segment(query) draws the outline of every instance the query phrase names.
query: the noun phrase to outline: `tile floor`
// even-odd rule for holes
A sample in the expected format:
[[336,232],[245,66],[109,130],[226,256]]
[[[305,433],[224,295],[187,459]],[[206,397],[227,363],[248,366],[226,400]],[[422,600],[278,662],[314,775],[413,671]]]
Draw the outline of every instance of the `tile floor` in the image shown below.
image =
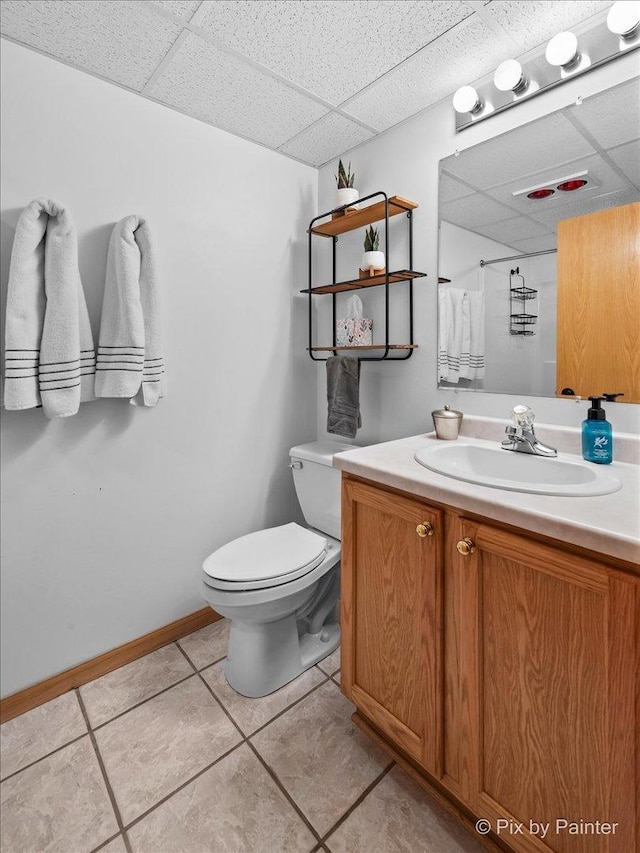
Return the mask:
[[454,853],[484,849],[350,721],[353,706],[339,692],[339,650],[271,696],[254,700],[239,696],[226,683],[223,671],[229,625],[223,619],[0,726],[0,849],[5,853],[90,853],[250,853]]

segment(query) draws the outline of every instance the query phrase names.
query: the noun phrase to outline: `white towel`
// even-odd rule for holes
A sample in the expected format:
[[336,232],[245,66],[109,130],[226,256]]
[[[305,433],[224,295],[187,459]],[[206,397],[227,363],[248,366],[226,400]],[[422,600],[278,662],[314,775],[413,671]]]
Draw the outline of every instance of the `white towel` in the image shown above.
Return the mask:
[[96,374],[95,392],[98,397],[130,398],[130,404],[152,407],[166,394],[166,384],[161,333],[160,310],[153,244],[148,223],[137,215],[126,216],[114,226],[109,245]]
[[484,378],[485,372],[485,353],[484,340],[485,336],[484,292],[473,292],[465,291],[462,312],[462,345],[460,357],[460,364],[459,377],[472,380]]
[[438,304],[439,321],[438,326],[438,379],[453,383],[458,383],[460,372],[460,361],[463,343],[463,302],[465,291],[457,288],[442,289],[439,293]]
[[47,418],[63,418],[77,414],[80,403],[93,399],[95,356],[87,309],[78,267],[77,234],[69,212],[61,205],[49,199],[36,199],[27,206],[18,220],[11,256],[6,313],[6,353],[4,403],[7,410],[21,410],[41,406]]

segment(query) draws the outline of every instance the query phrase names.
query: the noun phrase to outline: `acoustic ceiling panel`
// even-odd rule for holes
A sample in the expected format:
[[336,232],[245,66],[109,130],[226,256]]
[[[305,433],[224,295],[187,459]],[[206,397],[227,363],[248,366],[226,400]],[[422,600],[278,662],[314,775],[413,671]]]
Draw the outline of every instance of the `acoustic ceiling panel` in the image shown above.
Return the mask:
[[214,47],[193,34],[188,34],[185,42],[155,81],[149,93],[154,98],[224,129],[275,148],[285,142],[327,112],[322,105],[229,54]]
[[174,15],[182,21],[189,21],[195,12],[201,5],[201,0],[149,0],[155,7]]
[[365,141],[374,135],[370,131],[336,113],[330,113],[315,124],[305,130],[285,144],[281,146],[279,150],[313,165],[317,166],[337,157],[347,150]]
[[631,142],[614,149],[610,149],[607,154],[635,187],[640,191],[640,140],[635,140]]
[[485,7],[486,11],[496,22],[506,29],[523,51],[527,51],[546,41],[558,33],[592,16],[610,5],[606,0],[524,0],[494,0]]
[[179,34],[180,25],[159,16],[143,5],[129,0],[121,0],[115,3],[110,0],[58,0],[54,3],[43,0],[2,0],[2,32],[16,40],[86,70],[136,90],[141,91]]
[[462,85],[487,73],[511,55],[512,48],[507,40],[502,40],[478,18],[473,18],[443,35],[436,41],[426,46],[407,61],[343,105],[345,111],[378,130],[385,130],[445,97]]
[[570,115],[579,128],[585,128],[601,148],[606,149],[617,146],[640,137],[640,100],[638,96],[638,80],[634,79],[613,89],[584,100],[582,104],[571,108]]
[[198,26],[228,46],[312,92],[336,106],[472,13],[472,8],[459,0],[434,2],[359,0],[355,2],[336,2],[332,0],[265,0],[254,2],[250,0],[205,0],[202,11],[198,13]]

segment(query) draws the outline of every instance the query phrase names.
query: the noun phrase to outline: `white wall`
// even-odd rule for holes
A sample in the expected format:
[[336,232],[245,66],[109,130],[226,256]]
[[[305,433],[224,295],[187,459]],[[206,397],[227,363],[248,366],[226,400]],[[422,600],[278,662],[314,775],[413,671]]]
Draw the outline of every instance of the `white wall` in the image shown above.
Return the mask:
[[316,210],[317,171],[212,128],[11,43],[2,42],[2,295],[6,295],[10,249],[19,212],[33,198],[47,195],[68,205],[78,227],[81,271],[95,336],[98,331],[108,239],[114,222],[136,212],[148,218],[156,234],[163,294],[169,396],[154,410],[139,410],[122,401],[95,401],[71,419],[49,423],[39,410],[3,413],[2,695],[6,695],[205,606],[200,594],[201,561],[212,550],[233,537],[258,528],[300,518],[287,463],[289,446],[316,437],[316,372],[306,354],[306,305],[293,296],[306,282],[306,224]]
[[[508,264],[480,266],[479,260],[519,254],[511,247],[497,242],[467,229],[442,221],[440,225],[439,250],[439,270],[441,275],[451,279],[451,284],[439,287],[453,287],[471,291],[485,291],[485,378],[472,380],[460,380],[459,387],[503,393],[553,396],[555,392],[556,334],[556,254],[540,255]],[[510,335],[510,287],[520,287],[521,279],[510,280],[511,268],[518,268],[524,277],[526,286],[538,291],[534,300],[526,303],[514,302],[514,311],[537,314],[537,321],[531,328],[533,336]]]
[[[576,426],[585,418],[586,406],[573,401],[547,398],[438,390],[436,384],[436,324],[438,220],[438,164],[441,159],[574,102],[579,95],[584,98],[638,75],[637,60],[633,54],[618,60],[468,129],[456,136],[454,128],[454,112],[448,99],[347,154],[357,175],[356,183],[361,195],[380,189],[412,199],[421,205],[415,213],[415,269],[428,272],[428,278],[417,280],[415,286],[416,340],[420,347],[407,363],[362,364],[361,403],[363,425],[355,442],[370,443],[432,430],[431,410],[446,403],[465,412],[508,419],[512,407],[519,401],[532,405],[539,421]],[[606,408],[615,430],[637,432],[640,419],[640,405],[617,403]],[[334,207],[334,162],[321,169],[319,177],[319,211]],[[318,390],[318,433],[326,435],[326,387],[324,372],[320,370]],[[362,249],[360,245],[351,245],[347,234],[343,240],[353,268]],[[401,244],[398,259],[406,263]]]

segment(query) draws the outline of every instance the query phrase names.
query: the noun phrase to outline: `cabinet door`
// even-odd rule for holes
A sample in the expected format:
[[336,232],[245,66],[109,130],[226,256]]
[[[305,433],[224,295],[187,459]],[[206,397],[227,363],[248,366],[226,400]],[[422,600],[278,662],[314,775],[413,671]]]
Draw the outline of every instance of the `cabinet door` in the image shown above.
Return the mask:
[[344,480],[342,503],[342,657],[341,682],[343,691],[384,734],[434,775],[439,773],[440,689],[440,604],[442,513],[417,501],[390,494],[365,484]]
[[[637,764],[640,580],[571,554],[495,528],[463,520],[459,522],[460,539],[469,538],[476,550],[465,557],[454,551],[453,582],[462,585],[462,593],[447,600],[456,601],[466,671],[459,674],[468,691],[473,712],[458,718],[472,727],[461,740],[474,746],[470,770],[475,779],[470,806],[495,825],[498,819],[516,821],[500,835],[519,850],[570,851],[574,853],[628,853],[639,849]],[[529,821],[550,825],[545,837],[529,831]],[[609,833],[603,824],[618,824]]]

